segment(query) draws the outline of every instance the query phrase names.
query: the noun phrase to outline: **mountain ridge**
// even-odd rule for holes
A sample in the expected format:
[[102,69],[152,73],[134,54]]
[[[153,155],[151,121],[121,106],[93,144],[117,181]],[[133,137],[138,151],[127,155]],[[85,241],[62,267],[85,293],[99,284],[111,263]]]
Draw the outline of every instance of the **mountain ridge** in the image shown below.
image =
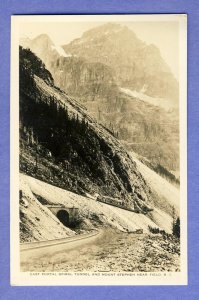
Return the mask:
[[[131,76],[135,77],[132,67],[128,63],[117,71],[112,66],[101,61],[102,51],[98,51],[97,60],[93,59],[92,49],[86,48],[90,54],[83,52],[87,57],[79,56],[82,53],[71,52],[70,49],[65,49],[64,55],[60,55],[52,45],[46,49],[45,42],[47,38],[45,35],[44,42],[36,43],[33,48],[34,41],[29,45],[32,51],[42,59],[49,70],[52,74],[56,85],[67,93],[75,98],[86,107],[90,114],[97,119],[99,123],[108,128],[110,131],[127,145],[127,149],[132,150],[152,161],[152,163],[160,164],[169,170],[179,170],[178,127],[178,101],[171,101],[171,99],[160,98],[154,98],[147,95],[148,86],[152,81],[153,89],[160,89],[162,74],[160,75],[158,81],[152,76],[147,78],[138,74],[134,81],[135,85],[129,89],[122,87],[116,77],[117,72],[123,78],[130,80]],[[140,67],[143,73],[145,69],[145,54],[146,48],[149,53],[159,51],[156,46],[148,46],[138,39],[142,52],[141,54],[136,50],[140,56],[141,63]],[[92,39],[95,31],[106,33],[106,24],[100,27],[94,28],[83,34],[85,39]],[[117,29],[114,35],[120,35],[121,30],[127,30],[130,35],[137,39],[136,35],[130,30],[123,26],[115,24],[108,24],[108,27]],[[116,50],[109,45],[105,47],[107,52],[106,59]],[[139,102],[143,99],[150,101],[151,106]],[[73,41],[68,45],[76,43],[82,39],[80,38]],[[149,69],[155,58],[153,53]],[[164,74],[164,79],[167,84],[167,75]],[[165,89],[170,92],[169,83]],[[82,42],[78,51],[82,52]],[[160,118],[161,124],[157,123]],[[47,44],[51,44],[50,39]],[[93,45],[93,40],[89,42]],[[153,146],[148,147],[148,143]],[[171,145],[168,149],[168,143]]]
[[[173,100],[177,101],[178,93],[178,85],[176,80],[172,74],[170,69],[161,56],[159,49],[154,44],[148,45],[137,38],[134,32],[127,27],[115,23],[113,24],[107,24],[94,28],[83,34],[81,38],[75,40],[66,45],[62,45],[65,51],[77,56],[82,57],[94,62],[101,62],[110,66],[114,69],[117,82],[119,83],[121,87],[133,87],[139,91],[143,87],[147,80],[149,84],[147,91],[148,96],[162,97],[166,95],[171,96],[168,92],[169,87],[168,83],[174,90]],[[110,34],[106,34],[111,25],[111,28],[121,29],[115,32],[110,29]],[[160,84],[155,85],[153,80],[157,80]]]
[[[84,194],[88,192],[92,194],[97,192],[102,195],[118,198],[122,196],[126,205],[141,212],[146,212],[151,202],[151,192],[142,176],[137,170],[135,164],[118,140],[114,137],[103,127],[88,115],[87,111],[75,101],[54,85],[49,83],[50,73],[42,71],[39,78],[35,73],[39,64],[44,68],[42,63],[35,55],[35,62],[33,59],[34,55],[31,51],[20,48],[20,133],[21,139],[20,144],[21,148],[20,155],[20,170],[29,175],[77,193]],[[30,55],[29,64],[26,63]]]

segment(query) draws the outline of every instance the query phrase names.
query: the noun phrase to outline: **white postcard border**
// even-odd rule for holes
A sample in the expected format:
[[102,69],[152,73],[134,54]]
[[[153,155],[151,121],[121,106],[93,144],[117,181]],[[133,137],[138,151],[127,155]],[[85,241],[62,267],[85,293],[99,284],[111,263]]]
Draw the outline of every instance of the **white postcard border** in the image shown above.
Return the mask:
[[[10,114],[10,211],[10,258],[11,285],[19,285],[24,286],[31,285],[35,286],[52,285],[139,285],[187,285],[187,277],[187,16],[184,14],[164,14],[160,15],[73,15],[49,16],[45,15],[33,16],[12,16],[11,21],[11,91]],[[58,272],[43,273],[33,272],[20,272],[19,210],[19,48],[19,27],[20,23],[33,22],[88,22],[90,21],[95,22],[117,21],[115,22],[134,21],[138,22],[149,21],[157,22],[164,21],[174,21],[179,22],[179,42],[180,76],[179,80],[180,84],[180,177],[181,181],[180,188],[180,196],[181,202],[180,207],[181,229],[181,272],[173,272],[121,273],[85,273],[87,274],[76,273],[70,274]]]

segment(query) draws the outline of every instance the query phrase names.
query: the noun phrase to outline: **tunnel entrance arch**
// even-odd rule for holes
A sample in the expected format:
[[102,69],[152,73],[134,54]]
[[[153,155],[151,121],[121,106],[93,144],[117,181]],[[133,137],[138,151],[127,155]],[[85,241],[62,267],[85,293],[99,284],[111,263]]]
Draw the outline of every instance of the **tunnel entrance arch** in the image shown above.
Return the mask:
[[61,209],[63,210],[59,210],[57,213],[57,217],[59,220],[63,225],[68,227],[69,225],[69,213],[65,210]]
[[59,220],[64,226],[69,227],[70,227],[73,222],[77,219],[78,213],[78,208],[73,206],[74,207],[67,207],[63,205],[57,204],[52,204],[50,205],[45,205]]

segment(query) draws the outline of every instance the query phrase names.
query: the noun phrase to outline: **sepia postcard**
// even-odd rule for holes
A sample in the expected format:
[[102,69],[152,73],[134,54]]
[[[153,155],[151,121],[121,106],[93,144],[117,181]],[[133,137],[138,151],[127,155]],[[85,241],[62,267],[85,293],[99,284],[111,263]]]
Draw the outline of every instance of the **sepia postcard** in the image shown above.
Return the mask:
[[13,16],[11,22],[11,204],[11,285],[187,285],[187,273],[187,125],[187,16],[183,14],[163,14],[161,15],[58,15]]

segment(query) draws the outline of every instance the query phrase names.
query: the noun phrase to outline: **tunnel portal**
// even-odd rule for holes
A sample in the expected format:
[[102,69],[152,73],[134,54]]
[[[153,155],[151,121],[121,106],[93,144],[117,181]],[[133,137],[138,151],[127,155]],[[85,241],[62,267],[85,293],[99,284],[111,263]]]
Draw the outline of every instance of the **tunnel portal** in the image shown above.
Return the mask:
[[64,226],[69,227],[70,227],[73,222],[77,219],[78,213],[78,208],[74,207],[67,207],[63,205],[52,204],[50,205],[45,205],[59,220]]
[[61,223],[65,226],[69,226],[69,213],[65,210],[59,210],[57,213],[57,217]]

